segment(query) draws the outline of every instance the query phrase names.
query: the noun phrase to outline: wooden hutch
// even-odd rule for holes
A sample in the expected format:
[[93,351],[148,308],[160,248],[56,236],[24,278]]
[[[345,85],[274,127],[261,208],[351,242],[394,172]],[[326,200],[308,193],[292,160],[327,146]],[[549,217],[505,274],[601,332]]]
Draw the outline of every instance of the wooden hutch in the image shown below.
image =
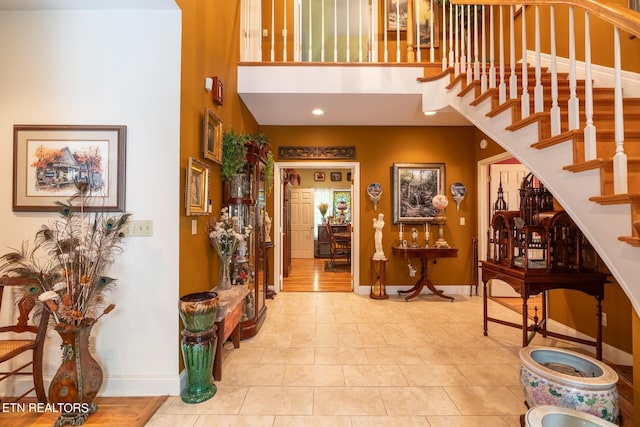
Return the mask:
[[255,336],[261,328],[266,316],[266,293],[268,277],[267,250],[264,215],[266,208],[266,153],[261,153],[257,145],[253,142],[248,142],[247,161],[242,171],[224,183],[224,202],[228,207],[230,216],[237,218],[237,231],[243,233],[249,225],[252,229],[245,245],[241,245],[237,248],[231,263],[231,277],[232,285],[248,287],[249,291],[243,302],[240,338],[245,339]]
[[[597,271],[597,256],[593,248],[566,212],[561,210],[554,210],[552,194],[531,173],[523,180],[520,190],[520,211],[495,211],[488,234],[487,260],[481,262],[484,302],[484,336],[488,334],[488,321],[522,329],[522,345],[527,346],[538,331],[544,336],[549,336],[595,346],[597,359],[602,359],[602,303],[607,275]],[[596,319],[597,323],[595,341],[581,339],[552,332],[547,329],[546,293],[553,289],[569,289],[583,292],[595,298],[597,307]],[[510,285],[522,297],[522,323],[518,324],[488,316],[487,306],[488,293],[487,283],[492,279],[500,279]],[[541,315],[536,314],[531,325],[528,319],[528,297],[542,293]]]

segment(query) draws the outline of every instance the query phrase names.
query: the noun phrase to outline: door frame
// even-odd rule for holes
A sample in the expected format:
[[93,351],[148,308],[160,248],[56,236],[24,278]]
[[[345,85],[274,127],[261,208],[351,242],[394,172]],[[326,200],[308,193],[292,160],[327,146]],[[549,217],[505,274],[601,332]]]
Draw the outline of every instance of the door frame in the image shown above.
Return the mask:
[[360,261],[359,257],[360,223],[360,162],[335,161],[331,162],[321,161],[314,161],[290,162],[282,161],[274,163],[274,198],[273,227],[275,231],[274,236],[274,291],[279,293],[282,289],[283,277],[282,273],[283,229],[282,219],[283,215],[282,192],[282,181],[281,170],[287,168],[298,169],[351,169],[352,173],[351,197],[352,209],[351,221],[352,227],[352,291],[358,293],[360,285]]
[[[479,160],[477,164],[477,187],[478,201],[477,205],[478,209],[477,215],[478,221],[478,229],[477,233],[478,237],[478,260],[486,260],[487,254],[487,227],[490,222],[489,211],[490,213],[489,198],[489,193],[490,165],[497,162],[514,157],[509,152],[505,152],[488,158]],[[481,284],[482,270],[477,266],[478,288],[479,294],[483,288]]]

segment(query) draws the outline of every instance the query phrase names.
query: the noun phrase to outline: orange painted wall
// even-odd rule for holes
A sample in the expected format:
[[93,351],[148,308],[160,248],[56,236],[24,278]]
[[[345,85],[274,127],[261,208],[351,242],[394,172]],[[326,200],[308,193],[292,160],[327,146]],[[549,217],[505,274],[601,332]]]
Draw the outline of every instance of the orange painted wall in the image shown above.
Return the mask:
[[[391,245],[398,240],[398,225],[393,225],[392,188],[392,163],[445,163],[445,193],[450,197],[449,186],[454,182],[463,182],[468,188],[467,198],[462,202],[460,212],[456,211],[455,204],[452,199],[446,213],[448,222],[445,226],[445,237],[451,246],[459,248],[459,258],[438,260],[438,264],[430,272],[435,283],[456,285],[469,284],[471,280],[472,238],[476,232],[476,183],[474,138],[475,132],[473,127],[290,127],[262,126],[260,130],[270,137],[275,153],[280,146],[302,145],[315,146],[356,146],[357,160],[361,165],[361,194],[359,194],[361,210],[360,217],[361,230],[360,247],[360,285],[370,285],[370,259],[374,252],[372,220],[379,213],[385,213],[385,227],[383,231],[383,242],[385,253],[390,261],[387,265],[386,276],[388,284],[414,284],[416,279],[409,277],[405,260],[391,256]],[[366,185],[378,181],[383,187],[383,194],[376,213],[366,193]],[[459,220],[463,215],[466,219],[466,226],[459,226]],[[436,230],[432,227],[432,244]],[[409,235],[405,226],[405,239]]]

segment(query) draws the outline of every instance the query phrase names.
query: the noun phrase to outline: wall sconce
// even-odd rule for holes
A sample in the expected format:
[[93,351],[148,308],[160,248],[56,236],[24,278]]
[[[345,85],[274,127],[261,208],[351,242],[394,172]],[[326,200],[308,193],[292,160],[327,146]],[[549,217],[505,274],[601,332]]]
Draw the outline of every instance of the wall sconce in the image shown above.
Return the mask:
[[223,85],[221,80],[217,77],[213,77],[213,102],[218,105],[222,105],[223,103]]

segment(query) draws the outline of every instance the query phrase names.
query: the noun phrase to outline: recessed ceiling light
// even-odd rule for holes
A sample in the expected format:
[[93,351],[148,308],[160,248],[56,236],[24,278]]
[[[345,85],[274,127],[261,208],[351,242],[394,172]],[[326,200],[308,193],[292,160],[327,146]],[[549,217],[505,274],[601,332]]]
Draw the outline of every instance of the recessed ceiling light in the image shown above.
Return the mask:
[[312,112],[313,115],[319,116],[324,114],[324,112],[323,110],[319,108],[314,108]]
[[422,113],[426,116],[431,116],[436,114],[438,112],[434,111],[426,111]]

